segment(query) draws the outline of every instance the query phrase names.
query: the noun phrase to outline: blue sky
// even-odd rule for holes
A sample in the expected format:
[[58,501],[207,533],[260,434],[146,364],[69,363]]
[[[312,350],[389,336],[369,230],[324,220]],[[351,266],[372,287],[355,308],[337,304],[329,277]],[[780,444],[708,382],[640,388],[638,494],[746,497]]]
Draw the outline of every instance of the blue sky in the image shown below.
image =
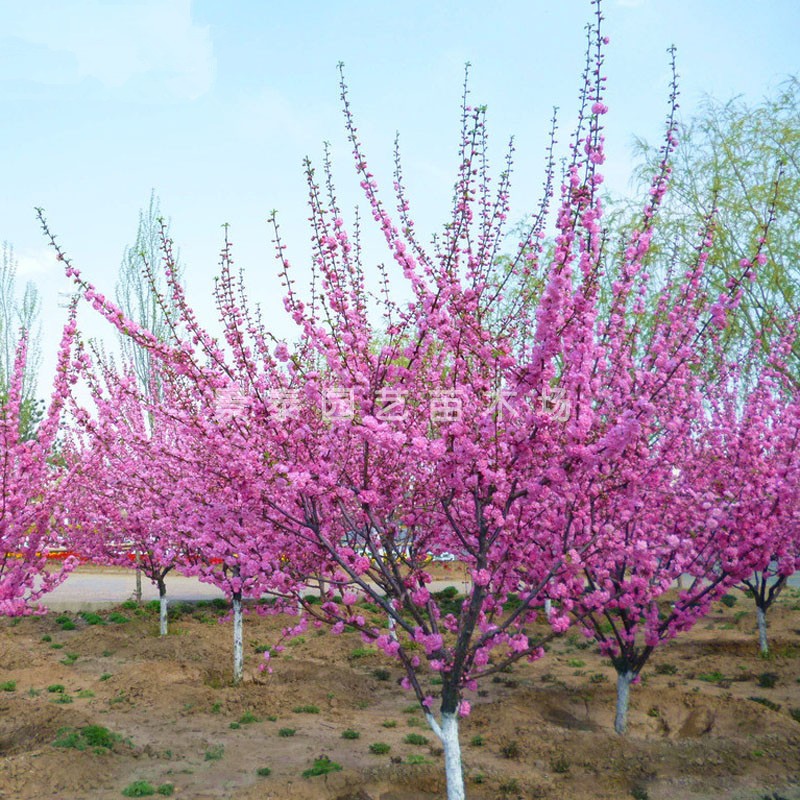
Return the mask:
[[[134,240],[139,211],[155,188],[185,264],[190,296],[202,319],[212,320],[209,298],[224,222],[230,223],[238,262],[245,265],[252,296],[263,303],[267,318],[281,336],[293,333],[284,318],[266,216],[276,207],[301,284],[308,242],[302,157],[320,161],[323,141],[330,140],[344,206],[357,202],[357,187],[342,126],[335,64],[344,61],[359,130],[379,183],[390,188],[392,141],[400,131],[407,182],[420,229],[431,233],[445,220],[454,167],[464,63],[470,60],[472,99],[488,105],[495,164],[500,165],[504,144],[513,133],[517,150],[512,196],[514,217],[522,217],[536,202],[551,107],[559,105],[563,141],[572,123],[583,63],[584,26],[592,14],[588,0],[486,2],[282,2],[246,0],[30,0],[24,3],[0,2],[0,143],[4,157],[0,198],[0,238],[16,246],[21,276],[38,282],[44,298],[45,363],[52,363],[62,312],[57,293],[71,288],[44,245],[32,208],[42,205],[61,242],[87,277],[112,294],[123,249]],[[800,2],[789,0],[606,0],[607,94],[608,185],[619,192],[628,189],[634,135],[656,141],[662,129],[668,93],[668,45],[677,45],[682,117],[689,118],[705,94],[726,100],[737,93],[756,101],[788,75],[800,72]],[[86,309],[80,321],[92,336],[105,332]]]

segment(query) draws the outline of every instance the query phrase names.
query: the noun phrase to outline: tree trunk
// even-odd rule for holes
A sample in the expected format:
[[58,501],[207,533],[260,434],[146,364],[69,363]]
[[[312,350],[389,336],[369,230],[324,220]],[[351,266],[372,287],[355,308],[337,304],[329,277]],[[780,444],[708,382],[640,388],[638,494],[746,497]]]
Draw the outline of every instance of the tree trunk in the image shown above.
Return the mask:
[[168,631],[168,604],[165,581],[161,578],[158,582],[160,605],[159,611],[160,625],[160,636],[165,637]]
[[549,620],[552,614],[552,600],[548,597],[544,602],[544,612],[547,619]]
[[431,728],[439,738],[442,743],[444,751],[447,794],[447,800],[465,800],[466,796],[463,776],[462,763],[459,739],[459,725],[457,712],[443,712],[441,726],[431,713],[426,713],[426,718]]
[[623,672],[618,672],[616,713],[614,725],[615,732],[621,735],[626,732],[629,703],[630,686],[635,676],[634,672],[628,670]]
[[769,647],[767,635],[767,628],[766,609],[759,606],[757,609],[757,622],[759,639],[760,653],[765,656],[769,654]]
[[241,592],[234,592],[232,597],[233,615],[233,630],[234,634],[233,645],[233,655],[234,659],[233,674],[233,681],[234,685],[241,683],[243,676],[243,641],[242,618],[242,597]]
[[136,551],[135,556],[136,569],[135,572],[135,589],[134,596],[137,604],[141,606],[142,598],[142,578],[140,566],[140,555]]

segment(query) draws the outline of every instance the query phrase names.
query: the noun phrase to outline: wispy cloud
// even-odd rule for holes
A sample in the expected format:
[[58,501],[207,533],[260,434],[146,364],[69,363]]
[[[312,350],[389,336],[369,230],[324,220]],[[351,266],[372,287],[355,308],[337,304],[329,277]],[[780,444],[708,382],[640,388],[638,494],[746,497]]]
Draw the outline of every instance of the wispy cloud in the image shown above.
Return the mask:
[[193,99],[209,90],[214,80],[215,60],[209,28],[193,21],[191,0],[127,0],[111,3],[104,0],[71,0],[68,4],[57,0],[35,1],[27,4],[5,4],[0,10],[0,29],[3,33],[2,44],[18,52],[26,49],[40,52],[44,48],[61,57],[48,59],[49,67],[36,69],[28,78],[44,83],[62,84],[92,78],[109,88],[119,88],[141,77],[158,81],[172,96]]

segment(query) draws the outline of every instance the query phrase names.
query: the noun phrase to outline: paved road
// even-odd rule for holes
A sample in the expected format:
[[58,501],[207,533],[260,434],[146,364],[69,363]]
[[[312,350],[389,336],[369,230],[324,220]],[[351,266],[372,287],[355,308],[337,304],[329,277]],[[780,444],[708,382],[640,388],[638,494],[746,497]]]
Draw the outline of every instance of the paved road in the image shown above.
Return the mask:
[[[84,572],[79,568],[52,592],[45,596],[42,601],[49,609],[56,611],[86,611],[113,607],[133,597],[135,589],[135,573],[131,570],[110,570],[94,569]],[[167,575],[166,582],[169,601],[196,601],[226,597],[221,590],[209,584],[203,583],[196,578],[177,575]],[[454,584],[462,593],[468,587],[457,575],[451,580],[435,581],[430,585],[431,590],[438,591]],[[144,601],[158,599],[157,587],[146,578],[142,577],[142,596]]]
[[[62,584],[43,599],[45,606],[56,611],[76,611],[109,608],[117,605],[132,597],[135,589],[135,573],[131,570],[99,570],[83,571],[78,569]],[[225,597],[224,593],[212,585],[200,582],[197,578],[176,575],[167,576],[167,588],[170,601],[196,601]],[[434,581],[429,587],[434,591],[438,591],[453,584],[463,593],[469,586],[455,574],[452,579]],[[158,598],[157,589],[147,578],[142,578],[142,594],[145,601]],[[800,573],[796,573],[789,581],[789,586],[800,587]]]
[[[118,605],[133,596],[135,589],[135,573],[131,570],[109,571],[90,571],[86,572],[78,570],[70,575],[65,582],[43,598],[43,602],[49,609],[57,611],[78,611],[108,608]],[[174,575],[168,575],[166,581],[169,600],[195,601],[224,597],[223,592],[212,585],[200,582],[197,578]],[[144,576],[142,582],[142,596],[145,601],[158,599],[158,589]]]

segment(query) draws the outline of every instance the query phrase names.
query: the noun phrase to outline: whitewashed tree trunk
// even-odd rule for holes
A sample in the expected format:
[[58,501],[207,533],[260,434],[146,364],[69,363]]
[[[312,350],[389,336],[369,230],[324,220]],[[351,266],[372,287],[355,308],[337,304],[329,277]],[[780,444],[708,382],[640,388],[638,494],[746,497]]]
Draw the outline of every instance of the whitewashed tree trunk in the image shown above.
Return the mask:
[[398,639],[396,631],[396,621],[394,617],[390,615],[388,618],[389,635],[392,641],[397,641]]
[[160,636],[165,637],[168,631],[168,601],[166,591],[166,587],[163,581],[159,587],[160,610]]
[[617,687],[617,694],[616,713],[614,725],[616,733],[621,734],[625,733],[627,726],[627,717],[629,705],[630,687],[635,675],[632,671],[618,672]]
[[243,676],[243,638],[242,615],[242,604],[241,593],[234,593],[232,598],[233,612],[233,656],[234,660],[233,673],[233,681],[234,685],[241,683]]
[[769,652],[769,647],[767,635],[767,629],[766,610],[760,607],[757,607],[757,621],[759,640],[760,651],[762,655],[767,655]]
[[431,713],[425,713],[428,724],[441,741],[444,749],[446,783],[447,789],[447,800],[466,800],[459,737],[458,716],[456,712],[442,712],[441,726]]
[[544,604],[544,609],[545,615],[548,620],[551,616],[552,612],[552,601],[550,598],[546,598]]

